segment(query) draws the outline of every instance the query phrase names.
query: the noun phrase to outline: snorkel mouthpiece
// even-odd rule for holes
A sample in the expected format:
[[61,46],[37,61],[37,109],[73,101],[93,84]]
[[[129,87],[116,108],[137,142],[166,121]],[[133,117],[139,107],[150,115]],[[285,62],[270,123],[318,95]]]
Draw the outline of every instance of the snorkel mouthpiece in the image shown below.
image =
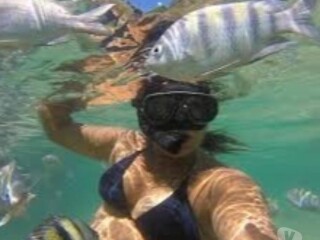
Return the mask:
[[155,131],[153,135],[153,140],[160,146],[167,151],[173,154],[177,154],[181,149],[183,143],[187,140],[188,136],[187,134],[179,131],[171,131],[167,132],[159,131]]

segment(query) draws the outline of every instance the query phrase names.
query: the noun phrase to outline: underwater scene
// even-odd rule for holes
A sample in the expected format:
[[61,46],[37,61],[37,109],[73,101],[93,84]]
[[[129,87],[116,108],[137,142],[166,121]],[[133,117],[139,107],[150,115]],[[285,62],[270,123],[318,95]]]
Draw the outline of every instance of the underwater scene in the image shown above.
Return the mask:
[[[112,157],[115,153],[103,145],[103,135],[110,135],[106,141],[109,145],[118,133],[115,129],[122,128],[140,130],[154,139],[149,127],[144,130],[138,106],[130,102],[139,92],[143,76],[157,82],[153,74],[187,84],[204,81],[214,93],[213,98],[203,93],[195,93],[202,102],[190,102],[195,99],[184,93],[166,103],[165,94],[158,99],[152,96],[143,100],[141,105],[145,114],[154,113],[156,117],[148,116],[147,121],[153,126],[160,126],[175,133],[168,122],[175,118],[178,128],[198,130],[203,126],[218,133],[220,140],[230,144],[211,152],[219,162],[242,171],[261,187],[270,219],[276,227],[275,235],[263,232],[256,235],[257,225],[248,230],[256,240],[320,240],[320,29],[320,13],[315,0],[282,1],[278,0],[253,1],[163,0],[61,0],[54,2],[47,0],[0,0],[0,240],[47,239],[84,239],[127,239],[123,237],[100,238],[89,227],[98,209],[107,198],[101,198],[101,177],[111,166],[100,152]],[[18,16],[13,4],[22,8],[39,7],[42,30],[32,32],[31,23],[33,11],[21,13],[21,22],[15,24],[10,16]],[[202,237],[161,238],[167,240],[194,239],[211,240],[229,239],[250,239],[203,233]],[[87,129],[85,125],[78,125],[59,136],[60,127],[72,120],[77,123],[111,127],[106,129]],[[182,98],[184,101],[163,115],[159,104],[177,104]],[[179,122],[178,115],[185,105],[188,111],[183,122]],[[76,238],[69,225],[62,223],[69,219],[79,233]],[[140,185],[153,186],[147,177]],[[176,145],[168,150],[173,155],[178,151]],[[237,28],[249,31],[243,37]],[[197,110],[191,110],[191,104],[199,104]],[[100,150],[88,149],[90,144]],[[211,6],[225,6],[217,10]],[[131,239],[159,239],[143,237]],[[270,37],[271,41],[258,41]],[[89,137],[97,135],[95,142]],[[211,42],[217,42],[216,50]],[[152,105],[148,110],[148,99]],[[134,215],[141,210],[135,208]]]

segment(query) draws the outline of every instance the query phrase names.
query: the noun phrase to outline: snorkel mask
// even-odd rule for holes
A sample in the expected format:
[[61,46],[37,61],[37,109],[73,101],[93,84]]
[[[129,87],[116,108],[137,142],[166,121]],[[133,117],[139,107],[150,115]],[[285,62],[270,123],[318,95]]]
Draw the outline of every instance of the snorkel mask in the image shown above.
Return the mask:
[[210,121],[214,119],[218,112],[218,106],[217,101],[213,95],[203,93],[184,91],[171,91],[169,92],[160,92],[147,95],[143,100],[139,110],[143,115],[149,124],[164,131],[177,130],[202,130]]
[[179,152],[183,143],[189,138],[188,131],[203,130],[216,116],[218,112],[218,102],[214,95],[209,94],[209,88],[201,86],[168,80],[164,81],[161,77],[157,76],[147,83],[145,87],[137,98],[133,101],[133,105],[137,108],[139,123],[141,129],[146,136],[166,150],[173,154],[175,154]]

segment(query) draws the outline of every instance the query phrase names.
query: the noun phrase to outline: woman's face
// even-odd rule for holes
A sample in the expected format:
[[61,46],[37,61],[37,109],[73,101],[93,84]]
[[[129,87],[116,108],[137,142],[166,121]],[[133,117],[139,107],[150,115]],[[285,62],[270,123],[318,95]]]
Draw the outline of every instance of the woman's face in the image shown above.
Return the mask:
[[183,156],[192,152],[198,148],[202,142],[207,124],[217,115],[217,102],[211,95],[202,93],[183,91],[169,91],[171,92],[157,93],[148,95],[143,101],[138,111],[139,122],[142,130],[149,139],[162,151],[172,156]]

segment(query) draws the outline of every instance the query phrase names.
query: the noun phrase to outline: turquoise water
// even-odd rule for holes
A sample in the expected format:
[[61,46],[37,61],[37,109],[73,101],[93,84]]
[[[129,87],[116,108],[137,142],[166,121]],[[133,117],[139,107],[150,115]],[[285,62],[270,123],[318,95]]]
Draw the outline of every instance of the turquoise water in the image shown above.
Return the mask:
[[[278,227],[292,228],[302,233],[304,240],[318,240],[320,235],[320,212],[314,212],[297,209],[286,201],[285,194],[290,188],[299,187],[310,189],[320,194],[320,78],[320,47],[304,43],[285,54],[273,57],[269,62],[263,62],[242,70],[244,79],[240,86],[230,86],[232,96],[244,95],[222,103],[219,116],[211,125],[211,129],[223,129],[249,146],[249,150],[235,154],[218,156],[221,160],[244,171],[254,178],[263,188],[267,196],[277,200],[281,211],[273,218]],[[37,120],[35,108],[37,101],[53,90],[56,82],[71,78],[83,81],[82,76],[50,71],[63,62],[84,57],[92,53],[81,51],[74,42],[50,48],[41,48],[23,58],[19,57],[13,68],[7,66],[2,70],[0,81],[2,88],[2,103],[7,102],[11,104],[8,111],[1,111],[1,131],[11,129],[6,136],[0,136],[1,148],[4,153],[17,160],[18,164],[39,180],[32,191],[38,196],[32,201],[24,215],[12,221],[0,229],[0,239],[18,240],[22,239],[49,214],[62,214],[83,219],[89,221],[101,201],[97,193],[97,182],[105,167],[98,162],[69,151],[50,142],[44,134]],[[137,122],[134,111],[128,103],[92,108],[75,116],[79,121],[132,128],[137,128]],[[42,158],[51,153],[60,159],[59,164],[48,166],[43,163]]]

